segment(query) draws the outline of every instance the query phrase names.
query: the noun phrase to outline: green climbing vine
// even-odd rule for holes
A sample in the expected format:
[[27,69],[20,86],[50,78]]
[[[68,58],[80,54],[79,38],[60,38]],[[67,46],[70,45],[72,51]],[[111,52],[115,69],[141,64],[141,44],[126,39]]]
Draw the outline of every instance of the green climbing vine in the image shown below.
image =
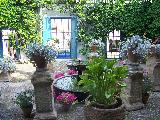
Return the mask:
[[[106,42],[108,38],[108,34],[114,30],[119,30],[121,26],[119,26],[121,21],[120,20],[121,15],[124,8],[125,2],[125,0],[115,0],[117,1],[110,0],[107,2],[90,2],[90,0],[81,0],[78,2],[77,2],[74,0],[66,0],[65,4],[62,5],[61,10],[63,12],[68,12],[72,15],[76,15],[78,18],[78,40],[83,42],[86,44],[91,41],[92,41],[92,39],[100,40],[105,43],[107,43]],[[86,54],[85,51],[88,51],[89,47],[85,45],[82,50],[82,52]],[[105,52],[106,54],[105,48],[102,48],[105,55]]]
[[33,41],[41,42],[40,33],[41,30],[40,25],[40,20],[39,12],[40,8],[44,7],[47,8],[52,8],[53,2],[53,0],[1,0],[0,3],[0,30],[5,29],[9,29],[14,31],[14,35],[10,35],[10,40],[11,38],[14,44],[16,40],[13,38],[15,38],[18,40],[19,46],[14,46],[16,47],[20,47],[24,46]]
[[151,38],[156,36],[160,36],[160,13],[159,15],[160,7],[160,1],[158,0],[115,0],[117,1],[109,0],[105,0],[108,2],[98,2],[103,0],[97,0],[97,2],[95,3],[89,1],[91,0],[81,0],[77,3],[76,0],[66,0],[65,2],[61,0],[63,4],[62,6],[63,8],[63,12],[69,11],[72,15],[77,15],[79,18],[79,27],[78,25],[79,40],[84,41],[88,41],[92,39],[90,38],[99,38],[106,37],[108,33],[109,32],[115,29],[118,30],[122,31],[127,36],[125,37],[130,36],[134,34],[144,35],[149,38]]

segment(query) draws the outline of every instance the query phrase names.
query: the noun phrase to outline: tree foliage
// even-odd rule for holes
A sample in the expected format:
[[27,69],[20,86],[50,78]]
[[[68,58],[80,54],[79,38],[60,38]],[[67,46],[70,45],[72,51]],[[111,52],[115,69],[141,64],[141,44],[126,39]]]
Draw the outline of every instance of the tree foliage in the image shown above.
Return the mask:
[[148,35],[149,33],[152,37],[156,36],[160,36],[160,13],[159,15],[160,7],[160,1],[158,0],[153,0],[153,1],[149,9],[148,10],[148,15],[149,17],[147,18],[151,20],[151,23],[148,25],[149,27],[148,31],[147,29]]
[[144,35],[149,38],[152,38],[160,35],[160,13],[159,15],[160,7],[160,1],[158,0],[115,0],[117,1],[110,0],[106,0],[109,1],[105,3],[103,2],[98,2],[94,3],[88,2],[91,0],[81,0],[77,3],[76,0],[66,0],[66,2],[63,1],[64,5],[63,6],[63,11],[69,11],[73,15],[77,15],[79,18],[79,30],[78,28],[79,35],[79,39],[83,41],[87,41],[92,39],[93,38],[106,38],[109,32],[115,30],[113,29],[119,30],[126,34],[126,36],[130,36],[134,34]]
[[61,11],[65,12],[68,10],[73,15],[79,16],[78,17],[79,22],[78,29],[79,39],[82,41],[90,41],[93,39],[100,39],[105,42],[108,36],[109,32],[113,31],[115,29],[119,29],[120,25],[119,27],[120,18],[122,11],[124,7],[124,1],[126,0],[118,0],[114,2],[111,0],[108,2],[92,2],[91,4],[90,0],[80,0],[82,1],[77,2],[74,0],[67,0],[65,4],[62,7],[63,10]]
[[18,39],[19,45],[22,46],[27,44],[34,40],[36,41],[40,41],[40,17],[38,13],[40,7],[45,7],[50,8],[52,4],[52,0],[1,0],[0,3],[0,30],[5,29],[9,29],[14,30],[16,35],[12,35],[13,43],[15,43],[15,39],[14,38]]
[[135,34],[141,35],[141,36],[145,34],[148,37],[150,37],[150,33],[148,33],[149,28],[150,30],[149,25],[151,24],[152,20],[149,15],[148,12],[151,6],[151,2],[149,1],[144,1],[140,2],[139,0],[135,1],[129,3],[125,5],[124,10],[121,17],[121,28],[120,30],[122,31],[128,36]]

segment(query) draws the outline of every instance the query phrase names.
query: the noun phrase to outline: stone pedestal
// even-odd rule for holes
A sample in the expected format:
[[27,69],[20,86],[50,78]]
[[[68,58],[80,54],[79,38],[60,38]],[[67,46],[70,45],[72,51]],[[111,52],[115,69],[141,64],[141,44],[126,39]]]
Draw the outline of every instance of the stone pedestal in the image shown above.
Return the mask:
[[122,97],[123,100],[126,108],[126,110],[130,111],[135,110],[136,110],[140,109],[144,107],[144,104],[142,102],[142,87],[143,81],[142,83],[143,78],[143,74],[142,69],[139,65],[140,64],[132,63],[128,65],[129,69],[129,74],[128,78],[125,79],[125,81],[127,85],[127,86],[124,91],[124,95]]
[[158,92],[160,92],[160,60],[157,60],[153,70],[153,91]]
[[155,51],[155,45],[152,45],[151,47],[151,51],[149,56],[147,58],[146,65],[146,69],[148,73],[148,75],[152,81],[153,79],[153,71],[156,64],[157,58]]
[[152,81],[153,79],[153,91],[160,92],[160,56],[156,54],[155,47],[155,45],[152,45],[151,48],[151,54],[146,63],[147,67],[147,69],[149,76],[151,79]]
[[31,81],[34,87],[35,93],[36,112],[35,119],[38,120],[56,120],[57,114],[55,110],[53,105],[52,104],[52,94],[51,87],[52,81],[49,71],[46,69],[37,69],[35,73],[33,75]]
[[154,56],[149,56],[146,62],[146,69],[148,73],[148,77],[149,76],[152,81],[153,79],[153,73],[154,67],[156,64],[156,57]]

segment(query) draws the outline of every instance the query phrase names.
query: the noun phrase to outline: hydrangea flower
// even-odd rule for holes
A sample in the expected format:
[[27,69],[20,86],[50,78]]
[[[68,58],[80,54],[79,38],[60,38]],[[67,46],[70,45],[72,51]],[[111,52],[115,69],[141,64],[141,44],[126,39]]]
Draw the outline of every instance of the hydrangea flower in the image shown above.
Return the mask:
[[14,72],[16,70],[16,66],[15,62],[12,58],[8,57],[4,58],[0,58],[0,70],[4,71],[7,72],[5,71],[10,72]]
[[88,44],[90,47],[94,45],[98,46],[99,47],[104,47],[105,46],[103,42],[99,39],[100,40],[92,39],[91,43],[89,40]]
[[73,94],[68,92],[62,92],[59,96],[58,95],[56,99],[59,103],[66,104],[71,104],[76,101],[77,97]]
[[73,75],[78,74],[78,71],[77,71],[73,69],[69,69],[67,72],[68,75]]
[[[34,56],[38,56],[44,59],[46,63],[50,62],[55,59],[55,58],[57,54],[57,52],[50,46],[46,46],[39,44],[32,43],[27,47],[26,52],[27,57],[30,57],[28,58],[33,59]],[[37,58],[38,60],[38,57]]]
[[139,35],[135,35],[135,36],[130,37],[132,38],[126,39],[128,40],[121,43],[120,57],[125,58],[127,57],[127,50],[130,50],[134,53],[132,54],[137,54],[139,58],[140,59],[144,59],[149,53],[151,49],[151,44],[150,39],[145,38],[141,38]]

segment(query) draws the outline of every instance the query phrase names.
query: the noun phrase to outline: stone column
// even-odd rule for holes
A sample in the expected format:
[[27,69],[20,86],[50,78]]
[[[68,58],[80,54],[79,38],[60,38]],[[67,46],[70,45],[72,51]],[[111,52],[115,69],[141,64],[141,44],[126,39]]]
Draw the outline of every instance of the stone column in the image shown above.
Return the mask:
[[153,70],[153,91],[158,92],[160,92],[160,59],[156,59],[156,63]]
[[52,95],[51,86],[53,81],[52,81],[49,71],[46,69],[36,69],[36,70],[32,77],[31,81],[34,87],[35,95],[36,111],[35,119],[38,120],[56,120],[57,116],[57,114],[55,110],[53,105],[52,104]]
[[142,69],[138,63],[131,63],[128,65],[129,69],[129,74],[128,78],[125,79],[125,81],[127,85],[127,86],[124,91],[124,95],[122,97],[123,100],[126,108],[126,110],[130,111],[135,110],[137,110],[143,108],[144,106],[142,102],[142,87],[143,81],[142,83],[143,77],[143,73]]
[[152,66],[149,66],[151,70],[152,67],[152,69],[151,73],[152,73],[151,79],[153,79],[153,91],[158,92],[160,92],[160,56],[156,54],[155,47],[155,45],[152,45],[151,50],[151,54],[154,59]]

